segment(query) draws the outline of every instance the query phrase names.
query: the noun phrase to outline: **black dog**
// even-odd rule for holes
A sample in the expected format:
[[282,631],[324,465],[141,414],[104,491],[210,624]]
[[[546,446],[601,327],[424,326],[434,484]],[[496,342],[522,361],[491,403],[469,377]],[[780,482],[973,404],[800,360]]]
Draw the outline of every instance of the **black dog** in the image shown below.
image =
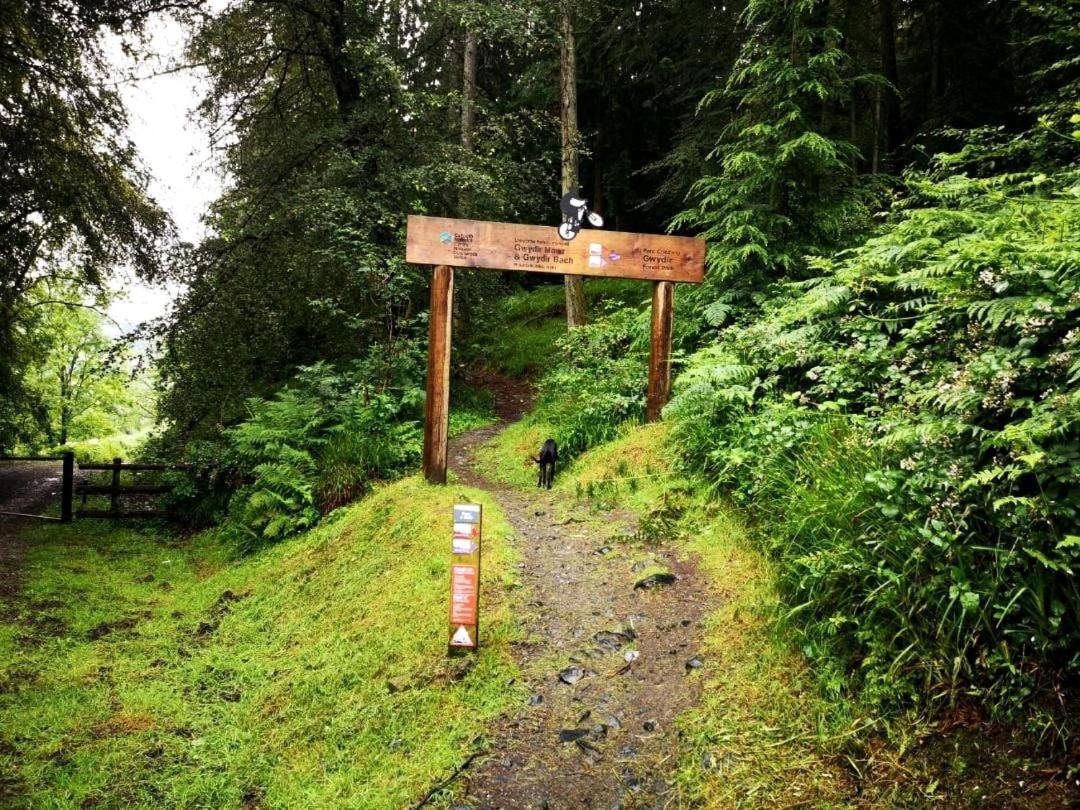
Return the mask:
[[556,470],[558,456],[557,445],[554,439],[549,438],[545,442],[540,452],[539,457],[533,459],[539,466],[539,472],[538,487],[545,487],[551,489]]

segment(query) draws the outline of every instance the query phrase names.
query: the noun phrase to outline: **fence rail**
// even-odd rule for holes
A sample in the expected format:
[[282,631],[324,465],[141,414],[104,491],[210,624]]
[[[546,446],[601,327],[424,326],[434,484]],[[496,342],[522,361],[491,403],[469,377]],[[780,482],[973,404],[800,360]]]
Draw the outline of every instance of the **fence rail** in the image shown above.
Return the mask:
[[190,465],[178,464],[156,464],[134,463],[117,463],[117,459],[113,463],[105,464],[79,464],[80,470],[97,471],[110,471],[118,468],[123,471],[185,471],[190,469]]
[[167,511],[156,509],[133,510],[121,508],[121,498],[130,495],[156,495],[168,493],[174,488],[172,484],[121,484],[121,473],[125,471],[135,473],[146,472],[185,471],[191,470],[189,465],[173,464],[125,463],[119,458],[115,458],[111,464],[93,464],[79,465],[80,471],[111,472],[111,482],[107,484],[83,484],[78,489],[84,507],[88,495],[109,495],[109,509],[79,509],[76,515],[81,518],[160,518],[170,516]]
[[[160,518],[169,516],[168,512],[158,509],[135,510],[122,508],[121,498],[133,495],[161,495],[172,491],[174,485],[166,484],[121,483],[121,473],[126,472],[136,473],[146,472],[191,471],[193,467],[185,464],[125,463],[119,458],[115,458],[111,464],[78,464],[79,471],[98,472],[112,472],[109,484],[81,484],[76,488],[74,481],[75,466],[74,453],[69,451],[55,456],[32,455],[18,456],[0,456],[0,462],[33,462],[56,461],[62,462],[61,515],[57,517],[28,514],[23,512],[0,510],[0,515],[32,518],[70,523],[75,516],[90,518]],[[82,497],[82,502],[85,507],[89,495],[107,495],[109,499],[109,509],[81,509],[74,512],[73,503],[75,493]]]

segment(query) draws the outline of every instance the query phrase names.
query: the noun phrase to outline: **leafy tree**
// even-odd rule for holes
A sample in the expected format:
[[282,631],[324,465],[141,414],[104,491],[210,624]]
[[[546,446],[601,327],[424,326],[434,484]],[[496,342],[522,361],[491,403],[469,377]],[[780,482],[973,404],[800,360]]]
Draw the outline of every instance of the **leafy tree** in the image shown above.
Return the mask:
[[0,444],[10,444],[19,429],[10,415],[28,407],[19,371],[28,351],[21,328],[28,315],[24,305],[32,287],[43,277],[72,277],[91,287],[100,287],[105,276],[120,263],[128,263],[146,278],[158,273],[157,246],[168,230],[165,215],[145,194],[145,178],[138,167],[133,146],[125,135],[126,117],[101,49],[100,32],[107,28],[118,32],[135,28],[160,4],[145,0],[65,0],[47,3],[1,0],[0,5],[0,186],[5,190],[0,201],[0,392]]
[[[534,160],[533,151],[552,121],[513,95],[541,19],[527,2],[481,11],[474,5],[370,7],[359,3],[278,1],[240,2],[202,21],[189,47],[191,59],[209,64],[214,87],[200,110],[220,143],[233,184],[215,207],[210,221],[216,233],[186,259],[183,272],[190,286],[165,334],[163,411],[181,433],[214,430],[239,418],[248,396],[269,394],[299,367],[319,360],[346,363],[377,341],[394,341],[427,300],[427,275],[403,261],[404,222],[408,212],[454,213],[466,195],[476,217],[529,218],[540,208],[541,190],[551,175],[552,158]],[[463,145],[459,128],[465,20],[477,34],[476,102],[471,142]],[[461,283],[465,294],[496,282],[491,274]]]
[[77,284],[70,282],[41,282],[32,289],[29,305],[35,313],[31,335],[35,358],[26,371],[27,388],[40,405],[40,427],[44,444],[48,446],[65,445],[73,441],[102,438],[118,433],[134,431],[147,425],[153,414],[153,400],[145,401],[149,392],[141,379],[136,380],[126,356],[125,346],[106,335],[108,316],[103,313],[107,300],[85,300]]

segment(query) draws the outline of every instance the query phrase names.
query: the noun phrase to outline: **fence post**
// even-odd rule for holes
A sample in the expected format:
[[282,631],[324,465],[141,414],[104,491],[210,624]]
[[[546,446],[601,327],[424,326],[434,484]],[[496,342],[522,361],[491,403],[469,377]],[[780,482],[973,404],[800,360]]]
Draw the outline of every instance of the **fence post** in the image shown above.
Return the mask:
[[121,479],[121,458],[117,457],[113,459],[113,464],[110,497],[110,512],[115,513],[119,511],[119,490]]
[[62,483],[61,506],[61,521],[64,523],[71,523],[73,516],[73,486],[74,464],[74,451],[65,451],[63,454],[63,468]]

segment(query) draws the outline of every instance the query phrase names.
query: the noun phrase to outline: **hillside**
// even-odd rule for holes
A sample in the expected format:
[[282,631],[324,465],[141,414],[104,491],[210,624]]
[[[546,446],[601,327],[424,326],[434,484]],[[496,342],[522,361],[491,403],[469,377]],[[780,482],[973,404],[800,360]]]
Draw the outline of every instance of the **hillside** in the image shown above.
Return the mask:
[[[21,594],[0,610],[0,804],[6,806],[303,806],[400,807],[416,800],[473,751],[495,717],[523,697],[509,652],[515,626],[506,598],[516,579],[510,529],[490,495],[468,488],[436,489],[411,478],[381,488],[302,537],[248,558],[230,559],[212,535],[183,539],[155,529],[124,529],[87,522],[32,531]],[[484,648],[476,658],[447,659],[445,648],[450,507],[457,500],[475,500],[485,505]]]
[[[405,807],[422,800],[441,806],[602,806],[615,799],[632,808],[663,800],[685,807],[907,805],[1057,807],[1080,797],[1066,777],[1071,762],[1029,734],[962,707],[938,721],[885,716],[840,688],[831,688],[808,663],[783,612],[773,563],[760,552],[762,527],[680,470],[672,426],[624,424],[561,470],[554,491],[537,491],[527,456],[544,436],[563,430],[539,412],[522,415],[530,394],[520,382],[488,373],[500,419],[460,435],[451,445],[452,485],[437,489],[409,476],[339,510],[312,531],[246,556],[235,557],[216,530],[189,537],[88,523],[30,530],[19,592],[3,606],[0,706],[0,793],[7,805],[70,804]],[[450,505],[472,499],[485,504],[483,647],[476,659],[445,657]],[[538,330],[551,303],[543,290],[513,300],[513,308],[534,307]]]

